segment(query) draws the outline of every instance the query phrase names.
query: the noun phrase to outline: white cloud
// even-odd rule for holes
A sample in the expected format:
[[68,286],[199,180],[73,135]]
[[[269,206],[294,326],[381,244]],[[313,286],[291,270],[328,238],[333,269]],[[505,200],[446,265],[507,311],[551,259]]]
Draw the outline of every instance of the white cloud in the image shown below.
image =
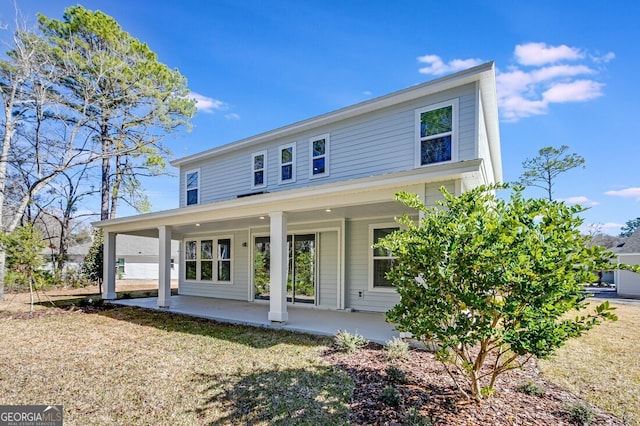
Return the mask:
[[548,103],[557,103],[572,102],[587,101],[602,96],[602,87],[605,85],[592,80],[578,80],[573,82],[563,83],[558,83],[553,85],[542,94],[542,99]]
[[469,68],[483,63],[482,59],[454,59],[446,63],[437,55],[425,55],[417,58],[418,62],[427,65],[419,69],[419,73],[430,75],[440,75],[454,72]]
[[225,115],[225,118],[229,120],[238,120],[240,119],[240,115],[236,113],[230,113]]
[[619,197],[628,198],[634,198],[640,201],[640,187],[630,187],[632,188],[628,188],[620,190],[614,190],[605,192],[605,195],[615,196]]
[[498,98],[502,119],[511,123],[525,117],[547,114],[551,104],[573,102],[587,102],[603,95],[604,84],[596,80],[597,70],[589,66],[588,60],[598,64],[610,61],[616,56],[613,52],[597,57],[590,55],[580,49],[564,45],[550,46],[544,43],[530,43],[515,46],[514,57],[517,64],[506,71],[497,73]]
[[530,65],[537,66],[565,61],[576,60],[584,58],[585,54],[579,49],[565,45],[555,46],[549,46],[545,43],[528,43],[515,46],[515,57],[518,63],[522,65]]
[[614,52],[608,52],[608,53],[601,55],[591,55],[591,59],[596,63],[600,64],[603,63],[607,63],[614,59],[615,59],[616,56]]
[[566,198],[560,200],[563,201],[568,204],[580,204],[580,205],[589,207],[598,205],[599,203],[596,201],[592,200],[585,196],[576,196],[572,197]]
[[[601,55],[593,55],[584,50],[566,45],[552,46],[542,43],[528,43],[515,46],[514,53],[515,65],[511,65],[504,71],[498,70],[496,78],[498,95],[498,101],[502,119],[510,123],[526,117],[547,114],[551,104],[573,102],[585,102],[603,96],[604,83],[597,81],[598,68],[589,65],[607,63],[615,58],[615,53],[611,52]],[[437,55],[429,54],[417,58],[418,62],[425,65],[418,69],[421,74],[438,75],[459,71],[483,63],[483,59],[453,59],[447,62]]]
[[222,101],[199,94],[195,92],[191,92],[190,97],[196,100],[196,106],[197,110],[206,113],[214,113],[217,111],[223,111],[228,109],[228,104]]

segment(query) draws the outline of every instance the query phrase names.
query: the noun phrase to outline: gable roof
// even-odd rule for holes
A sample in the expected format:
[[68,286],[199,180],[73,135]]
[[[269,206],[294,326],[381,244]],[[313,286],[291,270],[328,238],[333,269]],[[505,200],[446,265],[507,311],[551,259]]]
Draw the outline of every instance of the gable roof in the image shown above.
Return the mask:
[[327,113],[247,138],[175,160],[171,162],[171,166],[178,167],[225,153],[230,152],[252,145],[272,141],[321,126],[331,124],[345,119],[362,115],[377,110],[440,92],[452,88],[471,83],[477,83],[481,94],[480,98],[486,121],[485,125],[488,136],[490,153],[494,171],[494,179],[498,182],[502,182],[502,167],[499,134],[498,117],[498,112],[494,62],[487,63],[453,74],[350,106]]
[[627,239],[621,247],[616,248],[615,253],[640,253],[640,226],[631,236],[627,238]]

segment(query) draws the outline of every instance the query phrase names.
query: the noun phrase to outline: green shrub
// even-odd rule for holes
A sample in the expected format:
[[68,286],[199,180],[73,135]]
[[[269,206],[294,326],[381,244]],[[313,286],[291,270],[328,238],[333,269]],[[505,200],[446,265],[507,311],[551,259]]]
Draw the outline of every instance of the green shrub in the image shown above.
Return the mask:
[[405,416],[405,420],[403,424],[410,426],[432,426],[433,422],[430,418],[423,416],[418,409],[414,407],[410,407],[407,411]]
[[497,197],[495,192],[506,185],[479,186],[456,197],[441,188],[444,200],[433,206],[426,206],[416,194],[398,193],[397,200],[421,213],[419,223],[407,215],[397,220],[403,227],[380,240],[374,247],[393,253],[396,262],[386,276],[396,287],[401,301],[387,313],[387,320],[395,324],[398,331],[410,333],[422,343],[438,347],[437,356],[460,391],[477,400],[485,399],[495,390],[496,380],[503,373],[522,366],[532,356],[546,358],[569,339],[577,337],[605,320],[615,320],[614,309],[608,302],[601,303],[593,312],[583,315],[579,312],[587,308],[582,283],[593,280],[593,272],[617,267],[636,270],[636,266],[618,265],[613,254],[598,246],[586,247],[587,238],[580,233],[582,208],[554,201],[525,199],[519,186],[513,190],[510,198]]
[[384,389],[379,399],[387,405],[396,407],[400,405],[401,399],[400,392],[399,394],[398,390],[391,386],[384,387]]
[[390,382],[400,384],[405,384],[407,381],[406,373],[403,370],[393,365],[388,366],[385,371],[387,377]]
[[388,358],[392,360],[399,359],[405,359],[409,358],[409,347],[408,343],[401,339],[402,338],[394,337],[392,339],[386,342],[385,350]]
[[570,421],[575,424],[580,425],[589,425],[594,417],[594,413],[592,408],[588,405],[580,402],[578,402],[571,404],[567,405],[567,410]]
[[527,395],[536,396],[540,396],[544,394],[544,388],[541,386],[530,380],[526,382],[519,385],[517,389],[518,391]]
[[339,351],[349,353],[353,353],[362,348],[366,346],[369,342],[367,339],[357,333],[352,334],[345,330],[346,331],[339,331],[334,338],[334,343]]

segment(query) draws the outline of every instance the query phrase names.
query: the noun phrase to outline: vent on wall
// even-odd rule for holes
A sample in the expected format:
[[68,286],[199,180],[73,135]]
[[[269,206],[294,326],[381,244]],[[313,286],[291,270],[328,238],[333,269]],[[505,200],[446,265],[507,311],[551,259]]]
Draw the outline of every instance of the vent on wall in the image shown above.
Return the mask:
[[256,195],[265,194],[269,192],[267,191],[259,191],[261,192],[256,192],[243,194],[237,195],[237,198],[242,198]]

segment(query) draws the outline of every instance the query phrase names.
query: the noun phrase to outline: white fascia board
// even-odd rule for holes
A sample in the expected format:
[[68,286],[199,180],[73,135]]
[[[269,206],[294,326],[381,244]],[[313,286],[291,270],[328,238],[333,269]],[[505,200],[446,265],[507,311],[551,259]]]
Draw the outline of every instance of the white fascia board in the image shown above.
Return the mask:
[[390,200],[387,190],[400,187],[404,187],[419,183],[427,183],[459,178],[466,175],[481,173],[482,159],[445,164],[384,175],[355,179],[347,181],[283,191],[227,200],[214,203],[190,206],[164,211],[91,223],[94,227],[101,228],[109,232],[130,232],[155,228],[162,225],[179,225],[217,220],[239,219],[253,217],[266,214],[270,211],[301,211],[332,207],[341,207]]
[[494,174],[495,182],[502,182],[503,178],[499,124],[499,117],[495,72],[493,62],[491,66],[490,72],[484,72],[479,80],[479,85],[481,93],[480,97],[482,101],[484,114],[485,124],[488,136],[489,148]]
[[214,156],[240,149],[246,146],[272,141],[349,118],[369,113],[384,108],[430,95],[477,81],[482,81],[483,77],[492,78],[495,86],[494,63],[489,62],[484,64],[450,75],[414,86],[386,95],[324,114],[283,127],[218,147],[175,160],[170,163],[173,167],[178,167]]

